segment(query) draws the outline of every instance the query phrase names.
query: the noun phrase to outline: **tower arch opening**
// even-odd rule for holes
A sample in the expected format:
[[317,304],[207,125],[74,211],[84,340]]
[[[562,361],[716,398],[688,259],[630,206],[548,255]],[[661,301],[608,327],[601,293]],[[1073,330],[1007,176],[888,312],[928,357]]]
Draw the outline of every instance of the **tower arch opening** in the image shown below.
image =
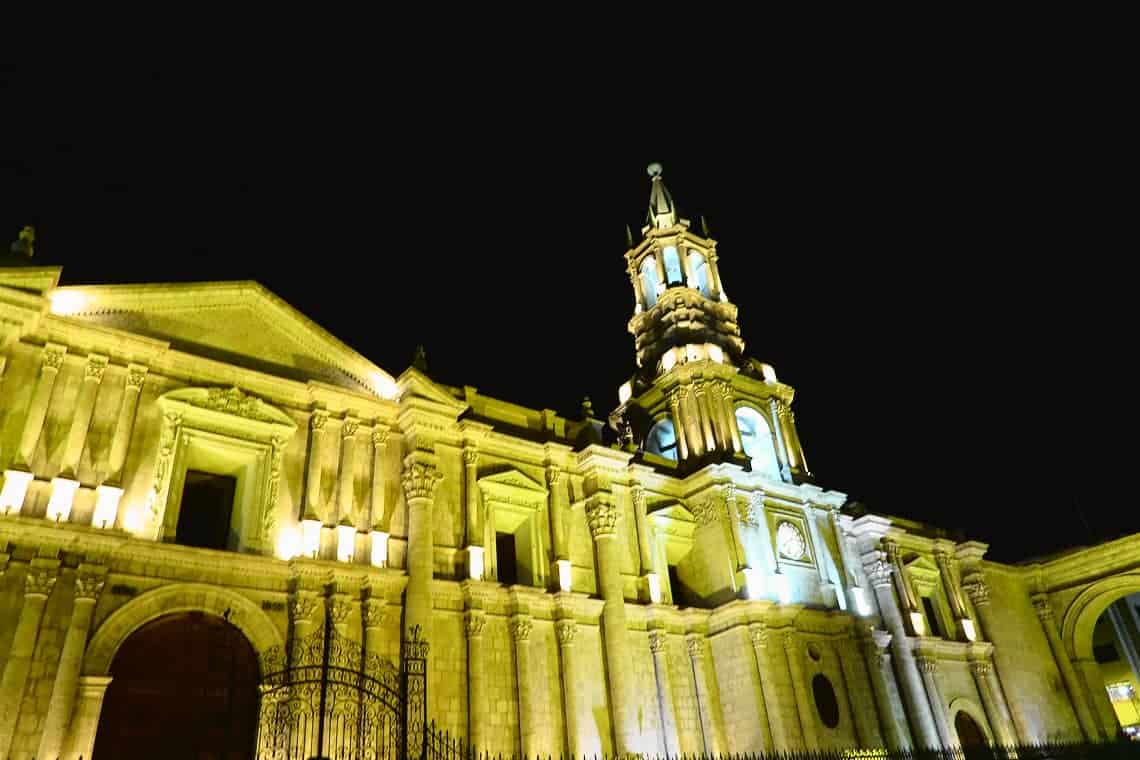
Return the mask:
[[653,425],[647,434],[644,448],[647,452],[676,462],[678,458],[676,430],[671,419],[662,419]]
[[735,413],[744,451],[751,461],[753,471],[774,479],[780,479],[780,466],[771,429],[765,417],[754,408],[747,406],[739,406]]

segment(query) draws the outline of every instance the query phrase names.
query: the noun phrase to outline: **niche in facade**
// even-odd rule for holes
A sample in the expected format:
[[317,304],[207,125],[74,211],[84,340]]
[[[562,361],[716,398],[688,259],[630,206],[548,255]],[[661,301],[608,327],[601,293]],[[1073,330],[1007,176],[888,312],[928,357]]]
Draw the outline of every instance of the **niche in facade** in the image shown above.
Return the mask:
[[[543,588],[547,586],[549,574],[549,548],[552,542],[547,530],[547,488],[518,470],[511,469],[499,473],[483,476],[478,480],[483,516],[483,545],[485,549],[485,578],[507,583],[516,583]],[[509,553],[513,551],[513,557],[500,555],[500,551]]]

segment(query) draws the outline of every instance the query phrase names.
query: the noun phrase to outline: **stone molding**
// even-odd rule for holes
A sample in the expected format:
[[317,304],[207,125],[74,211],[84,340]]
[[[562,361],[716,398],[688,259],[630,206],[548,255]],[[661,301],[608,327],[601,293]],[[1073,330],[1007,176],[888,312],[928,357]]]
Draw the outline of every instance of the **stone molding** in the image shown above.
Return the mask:
[[974,606],[977,607],[988,605],[990,600],[989,595],[989,589],[983,577],[978,573],[974,573],[963,579],[961,586]]
[[614,504],[612,495],[607,493],[597,493],[587,499],[585,505],[585,511],[588,525],[592,535],[595,540],[605,537],[615,536],[616,528],[617,511]]

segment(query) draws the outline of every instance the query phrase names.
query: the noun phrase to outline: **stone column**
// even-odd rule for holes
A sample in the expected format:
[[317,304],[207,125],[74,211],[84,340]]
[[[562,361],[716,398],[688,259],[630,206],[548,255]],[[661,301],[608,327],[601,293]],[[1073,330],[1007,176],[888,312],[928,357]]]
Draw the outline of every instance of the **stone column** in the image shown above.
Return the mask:
[[710,248],[706,257],[706,262],[709,269],[709,275],[710,298],[713,300],[726,300],[721,298],[723,293],[717,264],[718,256],[714,248]]
[[916,743],[922,748],[939,747],[940,738],[925,690],[922,677],[915,662],[910,643],[892,588],[893,566],[885,560],[882,552],[871,552],[873,558],[867,567],[867,574],[872,584],[883,620],[891,635],[891,647],[900,688],[912,725]]
[[628,636],[620,558],[616,537],[616,522],[617,514],[612,494],[602,491],[590,496],[585,505],[586,518],[595,542],[598,587],[604,600],[601,621],[612,723],[615,737],[615,753],[621,755],[640,753],[633,675],[628,649]]
[[796,703],[805,748],[812,752],[819,748],[818,734],[815,719],[815,709],[811,699],[808,695],[806,677],[802,660],[802,653],[799,638],[794,631],[789,630],[783,633],[783,642]]
[[25,419],[12,468],[17,470],[30,471],[31,465],[47,414],[56,379],[63,362],[68,347],[48,342],[44,347],[41,357],[42,364]]
[[683,461],[688,458],[688,453],[687,438],[683,419],[680,410],[680,395],[678,389],[674,389],[668,393],[668,401],[672,422],[673,420],[675,435],[677,440],[678,456],[678,461]]
[[370,488],[369,543],[370,561],[374,566],[386,567],[388,563],[388,550],[389,524],[386,501],[385,459],[387,448],[387,441],[390,433],[389,429],[377,423],[373,428],[371,438],[373,449],[373,458]]
[[571,591],[569,544],[566,523],[566,484],[562,477],[562,470],[553,464],[546,467],[546,477],[548,489],[548,510],[553,547],[554,561],[552,571],[557,589],[561,591]]
[[667,651],[667,632],[663,629],[653,629],[648,632],[649,644],[653,659],[655,680],[666,756],[679,755],[681,751],[679,743],[677,723],[674,706],[674,696],[669,671]]
[[487,733],[489,719],[488,690],[485,681],[484,642],[483,635],[486,623],[485,612],[477,609],[469,609],[464,614],[464,623],[468,654],[468,696],[469,714],[468,739],[470,748],[476,757],[487,751]]
[[317,608],[317,599],[314,593],[306,591],[298,591],[290,601],[290,611],[292,619],[293,637],[290,646],[290,656],[291,666],[295,668],[316,663],[310,662],[304,647],[305,640],[313,633],[315,623],[314,614]]
[[47,599],[56,583],[59,564],[58,560],[46,560],[34,559],[26,574],[23,604],[0,682],[0,758],[9,756],[37,638]]
[[463,449],[463,455],[465,479],[464,495],[465,507],[465,524],[467,555],[467,576],[474,580],[482,580],[485,574],[484,565],[483,527],[480,522],[481,515],[478,482],[478,466],[479,452],[476,448],[468,447]]
[[77,471],[89,430],[98,392],[108,364],[108,357],[96,354],[90,354],[85,365],[83,383],[79,391],[72,414],[72,420],[65,443],[61,463],[59,477],[77,481]]
[[[651,578],[655,573],[654,555],[650,545],[646,498],[644,490],[640,484],[634,483],[631,488],[631,496],[633,504],[634,518],[638,548],[639,566],[639,579],[643,579],[651,603],[660,603],[660,582]],[[657,589],[657,598],[654,598],[654,583]]]
[[919,655],[916,660],[922,676],[931,710],[936,726],[942,747],[949,747],[954,745],[954,737],[950,727],[946,704],[937,683],[938,663],[933,657]]
[[791,482],[790,444],[786,439],[780,424],[779,418],[781,403],[778,398],[772,397],[769,402],[770,421],[776,440],[776,451],[782,477],[787,481]]
[[707,386],[705,381],[694,381],[694,392],[701,430],[704,437],[704,451],[709,452],[717,450],[718,446],[711,419],[710,406],[708,402]]
[[92,755],[102,706],[107,688],[112,680],[112,676],[83,676],[78,679],[77,697],[74,715],[65,745],[67,748],[63,756],[67,760],[89,760]]
[[405,458],[402,480],[408,512],[408,530],[407,563],[408,579],[406,593],[404,635],[417,625],[420,629],[422,638],[430,643],[432,606],[431,587],[433,576],[434,539],[433,534],[433,510],[434,494],[441,477],[434,463],[434,456],[422,451],[414,451]]
[[866,689],[869,679],[863,664],[862,657],[853,638],[848,634],[842,639],[836,642],[834,648],[840,667],[859,745],[863,747],[882,746],[882,740],[873,701],[867,698]]
[[386,619],[388,605],[386,600],[370,597],[362,610],[362,625],[364,637],[364,648],[367,656],[383,657],[383,626]]
[[728,747],[723,715],[719,699],[714,674],[708,661],[707,643],[703,637],[691,633],[686,639],[687,650],[691,660],[696,687],[698,704],[704,736],[705,753],[718,755],[727,753]]
[[71,619],[67,630],[43,726],[37,757],[44,758],[57,758],[61,752],[66,729],[74,708],[80,672],[87,642],[87,636],[98,596],[105,584],[105,569],[97,566],[81,566],[76,574],[74,604]]
[[[977,617],[977,639],[982,642],[992,635],[994,623],[987,585],[979,572],[975,572],[962,580],[960,585],[962,590],[969,599]],[[1034,733],[1019,723],[1019,716],[1011,713],[1011,725],[1016,735],[1027,741]],[[1003,656],[995,649],[992,659],[992,668],[999,696],[1002,692],[1001,683],[1001,667],[997,660]],[[1008,708],[1008,703],[1003,697],[1002,702]],[[1077,717],[1078,727],[1083,726]]]
[[779,426],[782,430],[789,449],[789,462],[792,467],[798,467],[802,473],[810,473],[799,439],[795,423],[794,413],[787,404],[779,403],[777,409],[779,420]]
[[1012,746],[1018,743],[1009,712],[1002,695],[991,663],[987,660],[979,659],[970,661],[969,665],[988,720],[995,735],[996,743],[1002,746]]
[[[1100,741],[1103,736],[1100,726],[1091,709],[1082,683],[1065,649],[1050,605],[1046,596],[1042,594],[1033,596],[1034,608],[1044,630],[1054,658],[1061,673],[1062,679],[1081,728],[1089,741]],[[973,590],[972,596],[977,597],[981,595],[980,591],[987,588],[979,577],[973,576],[967,586]],[[986,630],[991,631],[992,618],[988,610],[983,614],[982,607],[978,606],[978,613]],[[984,595],[988,606],[988,590]]]
[[718,383],[729,435],[733,451],[738,452],[743,452],[742,440],[735,414],[734,397],[733,387],[730,381],[723,380]]
[[[831,590],[832,586],[830,575],[826,572],[825,561],[830,555],[830,550],[822,540],[818,527],[817,506],[809,502],[805,506],[804,511],[811,540],[815,547],[815,567],[818,577],[821,593],[826,600],[828,598],[827,591]],[[836,590],[837,596],[845,591],[841,588]]]
[[515,650],[517,687],[519,711],[520,746],[523,758],[537,757],[539,751],[536,733],[536,709],[531,680],[530,644],[529,639],[532,629],[532,622],[528,616],[516,615],[510,619],[509,627]]
[[304,513],[304,518],[323,522],[327,520],[321,501],[321,490],[323,469],[321,460],[323,435],[328,419],[328,412],[319,409],[312,412],[310,424],[310,437],[308,453]]
[[1079,658],[1073,661],[1074,666],[1084,682],[1086,693],[1090,695],[1094,713],[1099,720],[1105,741],[1114,741],[1119,730],[1119,722],[1103,684],[1103,674],[1098,663],[1092,658],[1085,659]]
[[919,612],[918,596],[902,563],[900,548],[896,541],[883,538],[882,543],[892,568],[898,596],[909,616],[904,622],[904,628],[910,629],[914,627],[909,615],[913,613]]
[[103,484],[117,487],[121,484],[122,474],[132,435],[142,388],[148,371],[146,366],[131,363],[127,369],[127,375],[107,464],[108,475]]
[[678,387],[679,407],[679,417],[688,445],[690,456],[701,456],[707,451],[704,436],[700,422],[700,413],[693,387],[686,384]]
[[578,685],[579,671],[574,655],[574,646],[577,629],[577,621],[567,618],[556,620],[555,627],[561,656],[563,693],[564,703],[563,707],[566,736],[566,747],[571,758],[582,757],[584,750],[584,744],[580,719],[586,717],[587,707],[581,704],[580,691]]
[[864,650],[869,671],[869,677],[888,749],[908,751],[913,748],[908,731],[895,720],[894,678],[889,647],[892,636],[881,629],[873,629],[861,642]]
[[772,680],[770,665],[767,656],[767,630],[764,624],[757,622],[749,625],[749,636],[753,649],[757,672],[757,682],[759,686],[758,702],[761,707],[761,714],[758,719],[764,744],[764,751],[771,752],[788,749],[790,743],[787,737],[787,730],[784,724],[784,717],[779,709],[778,689]]
[[355,523],[354,517],[355,487],[355,438],[360,422],[355,418],[346,416],[342,424],[341,433],[342,440],[341,445],[340,460],[338,466],[337,516],[334,522],[339,523],[346,519]]

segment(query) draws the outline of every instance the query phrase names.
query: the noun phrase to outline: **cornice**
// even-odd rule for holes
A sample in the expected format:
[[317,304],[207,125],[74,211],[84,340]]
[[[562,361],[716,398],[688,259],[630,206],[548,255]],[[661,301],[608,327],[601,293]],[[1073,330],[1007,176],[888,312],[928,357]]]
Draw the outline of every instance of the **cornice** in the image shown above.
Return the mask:
[[1086,583],[1108,576],[1140,569],[1140,533],[1136,533],[1102,544],[1077,550],[1063,556],[1019,566],[1023,573],[1038,578],[1041,585],[1040,591],[1051,592],[1074,585]]

